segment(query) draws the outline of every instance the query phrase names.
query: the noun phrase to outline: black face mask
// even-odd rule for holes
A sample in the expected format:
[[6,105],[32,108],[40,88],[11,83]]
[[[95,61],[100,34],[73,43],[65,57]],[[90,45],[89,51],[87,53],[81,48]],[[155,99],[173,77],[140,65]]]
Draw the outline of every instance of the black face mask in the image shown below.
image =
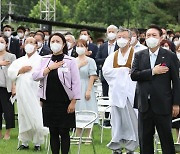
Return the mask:
[[63,60],[64,56],[64,54],[59,54],[61,55],[52,55],[52,56],[51,60],[55,62],[56,60],[58,62]]
[[143,43],[145,40],[145,38],[139,38],[140,43]]

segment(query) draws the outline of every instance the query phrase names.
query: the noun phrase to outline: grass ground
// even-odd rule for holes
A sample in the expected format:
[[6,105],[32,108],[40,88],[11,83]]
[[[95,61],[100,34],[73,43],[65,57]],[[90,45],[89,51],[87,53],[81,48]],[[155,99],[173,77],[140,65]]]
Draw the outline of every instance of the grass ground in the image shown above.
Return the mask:
[[[40,152],[34,152],[33,149],[33,144],[30,144],[30,149],[26,151],[25,150],[21,151],[17,151],[17,147],[18,141],[17,137],[18,135],[18,129],[17,127],[14,129],[12,129],[11,134],[11,139],[7,141],[0,139],[0,154],[34,154],[32,153],[44,154],[47,152],[44,147],[44,144],[42,147],[42,151]],[[110,129],[104,129],[104,135],[103,142],[101,145],[100,140],[100,131],[99,126],[96,125],[94,128],[94,140],[96,152],[98,154],[111,154],[111,150],[109,150],[106,146],[106,144],[110,141],[111,137],[111,134]],[[93,150],[92,145],[88,145],[82,144],[81,149],[81,154],[93,154]],[[71,145],[71,154],[76,154],[77,152],[78,146],[76,145]],[[3,128],[3,134],[5,130]]]
[[[46,154],[47,152],[47,151],[44,146],[43,144],[41,152],[34,152],[33,149],[33,144],[31,143],[29,144],[30,148],[29,150],[25,151],[17,151],[17,147],[18,141],[17,137],[18,135],[18,129],[17,127],[13,129],[12,128],[11,135],[11,139],[7,141],[0,139],[0,154],[31,154],[35,153],[42,154]],[[104,129],[104,133],[103,142],[101,145],[100,140],[100,127],[97,125],[95,125],[94,128],[94,140],[96,152],[98,154],[110,154],[113,152],[106,147],[107,143],[111,140],[111,134],[110,129]],[[93,154],[93,150],[92,145],[88,145],[82,144],[81,149],[81,154]],[[78,147],[77,145],[71,145],[71,154],[75,154],[77,153]],[[174,137],[175,139],[175,131],[173,131]],[[3,129],[3,135],[5,130],[6,129]]]

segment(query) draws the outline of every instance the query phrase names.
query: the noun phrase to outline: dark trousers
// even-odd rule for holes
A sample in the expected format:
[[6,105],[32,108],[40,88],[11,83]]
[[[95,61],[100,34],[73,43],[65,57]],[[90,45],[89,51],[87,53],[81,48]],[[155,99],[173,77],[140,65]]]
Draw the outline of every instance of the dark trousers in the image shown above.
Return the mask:
[[52,153],[53,154],[59,154],[60,148],[60,142],[61,144],[61,154],[68,154],[70,146],[70,139],[69,130],[71,129],[67,128],[51,127],[49,127],[50,135],[50,142]]
[[105,81],[103,81],[102,84],[102,88],[103,96],[108,96],[109,86],[107,82]]
[[0,87],[0,130],[2,130],[2,115],[4,112],[4,117],[6,124],[6,129],[14,128],[15,126],[14,110],[14,106],[12,104],[9,99],[11,95],[11,94],[7,92],[7,88]]
[[140,147],[140,154],[154,154],[154,140],[153,136],[155,132],[155,127],[156,127],[160,140],[161,145],[163,154],[175,154],[174,144],[171,131],[171,122],[172,118],[171,115],[159,115],[153,112],[151,108],[147,111],[148,112],[142,113],[139,112],[138,119],[138,131]]

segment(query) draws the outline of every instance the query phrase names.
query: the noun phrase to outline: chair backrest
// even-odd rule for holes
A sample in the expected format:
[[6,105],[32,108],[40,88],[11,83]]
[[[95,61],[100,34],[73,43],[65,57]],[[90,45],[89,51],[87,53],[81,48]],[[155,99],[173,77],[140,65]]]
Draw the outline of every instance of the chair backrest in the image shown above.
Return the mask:
[[97,104],[99,106],[109,106],[110,105],[109,100],[102,99],[98,99]]
[[[180,143],[180,128],[179,131],[177,138],[177,143]],[[180,118],[177,118],[171,121],[173,122],[171,123],[180,122]]]
[[98,114],[92,111],[83,110],[81,111],[77,111],[76,114],[76,128],[92,128],[94,124],[94,123],[98,116],[96,115]]

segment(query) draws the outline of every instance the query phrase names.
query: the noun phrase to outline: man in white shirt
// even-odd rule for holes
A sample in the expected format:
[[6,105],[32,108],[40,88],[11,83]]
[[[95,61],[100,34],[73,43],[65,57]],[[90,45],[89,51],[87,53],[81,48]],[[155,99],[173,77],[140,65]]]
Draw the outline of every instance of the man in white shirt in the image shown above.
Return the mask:
[[3,28],[3,33],[7,38],[8,36],[8,47],[7,48],[10,52],[11,53],[15,54],[17,59],[18,58],[20,57],[20,50],[19,41],[15,38],[13,38],[11,34],[12,32],[12,27],[9,25],[5,25]]
[[36,33],[34,37],[36,39],[38,47],[37,48],[38,54],[42,56],[50,54],[51,52],[50,48],[48,46],[44,45],[44,35],[43,35],[40,33]]
[[104,78],[101,70],[105,60],[108,56],[109,55],[115,51],[119,48],[116,42],[116,37],[118,29],[115,25],[111,25],[107,27],[107,37],[108,41],[101,45],[95,59],[97,64],[100,71],[102,86],[103,96],[108,96],[108,91],[109,87],[105,79]]
[[65,38],[67,43],[68,51],[68,55],[72,57],[77,57],[78,56],[76,52],[75,45],[76,41],[74,36],[70,34],[67,34],[66,36],[65,34]]
[[137,29],[133,28],[131,29],[132,35],[132,36],[130,44],[134,49],[135,53],[136,52],[143,50],[148,48],[147,47],[141,44],[140,43],[138,40],[138,35],[139,33]]

